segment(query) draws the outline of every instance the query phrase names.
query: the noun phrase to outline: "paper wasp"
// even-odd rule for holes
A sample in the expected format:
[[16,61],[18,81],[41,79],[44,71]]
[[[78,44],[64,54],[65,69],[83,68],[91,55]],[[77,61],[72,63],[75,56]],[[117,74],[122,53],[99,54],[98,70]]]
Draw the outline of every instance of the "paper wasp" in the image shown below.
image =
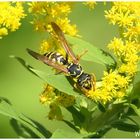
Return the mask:
[[[63,47],[66,53],[66,58],[62,55],[60,53],[54,52],[48,52],[43,55],[40,54],[33,51],[29,49],[27,49],[28,53],[32,56],[38,60],[39,60],[52,67],[68,75],[75,81],[76,85],[76,87],[85,93],[90,90],[95,90],[95,76],[93,74],[89,74],[85,73],[79,63],[78,57],[77,59],[75,55],[69,46],[65,38],[64,34],[60,28],[56,23],[52,22],[51,21],[51,25],[60,42],[62,47]],[[72,62],[70,60],[69,62],[69,57],[71,58]]]

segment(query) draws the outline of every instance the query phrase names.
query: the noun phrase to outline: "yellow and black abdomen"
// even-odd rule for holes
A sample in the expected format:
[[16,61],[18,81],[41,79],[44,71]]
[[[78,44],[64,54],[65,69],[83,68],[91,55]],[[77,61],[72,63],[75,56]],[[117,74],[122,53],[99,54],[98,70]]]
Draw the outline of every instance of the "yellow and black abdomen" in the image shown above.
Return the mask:
[[57,52],[48,52],[43,55],[46,56],[50,59],[50,60],[54,62],[62,65],[66,65],[68,63],[66,59],[65,60],[64,56]]
[[92,84],[91,75],[86,73],[82,73],[78,78],[77,82],[79,86],[85,88],[83,89],[90,90],[92,88]]
[[81,66],[80,65],[80,64],[69,63],[67,66],[67,67],[69,74],[78,85],[80,87],[83,89],[90,90],[92,88],[92,84],[91,75],[86,73],[85,74]]

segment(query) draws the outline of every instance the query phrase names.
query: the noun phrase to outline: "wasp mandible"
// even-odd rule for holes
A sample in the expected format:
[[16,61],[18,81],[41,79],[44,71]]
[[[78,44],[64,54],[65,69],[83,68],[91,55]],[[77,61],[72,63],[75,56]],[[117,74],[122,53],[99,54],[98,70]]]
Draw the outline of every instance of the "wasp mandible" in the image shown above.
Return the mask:
[[[28,53],[33,57],[38,60],[39,60],[52,67],[66,74],[72,78],[76,84],[76,87],[81,90],[81,91],[85,93],[89,91],[90,90],[95,90],[95,76],[92,74],[85,73],[80,64],[79,65],[79,60],[75,55],[72,50],[69,46],[69,45],[66,39],[65,38],[64,34],[60,28],[56,23],[52,22],[51,21],[51,25],[60,42],[61,45],[64,49],[66,53],[66,57],[65,57],[61,54],[57,52],[48,52],[43,55],[40,54],[33,51],[29,49],[27,49]],[[69,60],[69,56],[70,57],[72,61]]]

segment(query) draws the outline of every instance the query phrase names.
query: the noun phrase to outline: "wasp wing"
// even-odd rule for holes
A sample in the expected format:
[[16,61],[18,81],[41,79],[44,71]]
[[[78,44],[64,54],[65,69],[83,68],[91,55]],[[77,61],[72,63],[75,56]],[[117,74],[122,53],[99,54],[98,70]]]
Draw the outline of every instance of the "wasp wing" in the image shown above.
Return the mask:
[[75,64],[78,64],[78,61],[75,55],[69,46],[65,38],[64,34],[60,28],[56,23],[52,22],[51,23],[52,27],[58,37],[58,39],[59,39],[61,44],[66,52],[72,59]]
[[67,68],[62,65],[60,65],[48,59],[48,57],[35,52],[27,48],[27,52],[33,57],[38,60],[39,60],[52,67],[67,74],[68,72]]

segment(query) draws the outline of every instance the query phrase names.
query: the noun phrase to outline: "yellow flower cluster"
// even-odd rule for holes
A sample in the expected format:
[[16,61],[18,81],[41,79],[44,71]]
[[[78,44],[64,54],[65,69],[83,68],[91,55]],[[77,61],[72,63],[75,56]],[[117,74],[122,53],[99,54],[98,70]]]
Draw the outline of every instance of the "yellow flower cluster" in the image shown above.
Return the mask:
[[89,97],[96,101],[99,101],[104,104],[108,102],[109,101],[113,101],[115,99],[119,100],[123,97],[125,96],[125,92],[124,91],[128,88],[129,84],[131,81],[130,77],[127,76],[127,77],[121,75],[116,71],[112,71],[112,70],[109,72],[104,72],[104,75],[102,79],[101,85],[97,87],[95,91],[93,92],[94,91],[89,91],[88,96]]
[[59,25],[63,32],[68,34],[72,36],[76,36],[77,34],[77,32],[76,25],[72,25],[70,22],[70,18],[69,20],[68,16],[71,11],[72,5],[72,3],[68,2],[31,2],[33,3],[29,3],[29,12],[33,14],[34,16],[35,17],[33,22],[31,22],[35,25],[35,29],[38,30],[46,30],[50,32],[52,31],[52,29],[50,23],[50,22],[54,22]]
[[58,105],[59,106],[67,107],[73,105],[75,102],[75,97],[71,95],[68,95],[59,91],[51,86],[47,84],[46,86],[45,84],[45,88],[43,92],[41,93],[40,98],[40,102],[43,104],[50,104],[54,103]]
[[90,10],[94,9],[96,4],[98,4],[94,1],[87,1],[89,2],[84,2],[83,4],[89,7]]
[[[54,40],[51,38],[50,38],[43,40],[41,43],[40,48],[40,52],[41,54],[45,54],[47,52],[56,51],[57,47]],[[53,47],[52,48],[52,46],[53,46]]]
[[47,39],[46,39],[42,41],[40,47],[41,45],[40,49],[40,53],[43,54],[45,54],[47,52],[57,52],[64,56],[66,55],[66,54],[63,48],[60,44],[58,40],[54,37],[54,36],[53,34],[52,36]]
[[107,19],[109,19],[111,23],[116,24],[118,24],[120,28],[120,34],[121,38],[114,38],[108,46],[109,50],[113,50],[114,53],[120,61],[121,62],[119,66],[118,70],[120,73],[124,73],[133,77],[137,71],[137,66],[139,59],[140,59],[138,54],[140,51],[140,20],[139,16],[140,12],[140,3],[138,2],[114,2],[114,4],[112,8],[108,11],[105,11],[106,15],[105,15]]
[[13,31],[17,30],[21,24],[20,22],[21,18],[24,18],[25,17],[24,10],[22,4],[24,3],[18,2],[14,3],[10,2],[0,2],[0,37],[1,39],[3,35],[4,36],[8,34],[8,30]]
[[62,114],[61,109],[60,107],[62,106],[63,107],[67,107],[72,106],[75,102],[75,97],[71,95],[68,95],[59,91],[51,86],[47,84],[44,88],[45,88],[43,92],[41,93],[40,97],[40,101],[42,104],[46,104],[49,105],[50,110],[48,114],[48,118],[51,119],[62,120],[63,118]]
[[96,86],[96,90],[94,91],[90,91],[87,93],[88,97],[89,97],[96,101],[99,101],[105,104],[106,103],[110,101],[119,100],[123,99],[127,94],[126,92],[132,82],[135,75],[137,71],[137,66],[140,59],[139,55],[140,51],[140,22],[140,3],[136,2],[114,2],[112,7],[109,11],[105,11],[105,16],[113,25],[117,24],[119,26],[120,32],[120,38],[113,37],[115,38],[109,43],[107,47],[115,54],[117,63],[117,67],[115,71],[110,70],[110,72],[104,72],[104,75],[100,84]]
[[122,73],[130,76],[134,76],[137,71],[137,64],[139,60],[139,58],[138,54],[140,50],[140,45],[134,41],[126,40],[124,41],[120,38],[114,38],[108,46],[108,47],[111,51],[112,49],[114,53],[117,57],[119,62],[117,63],[121,64],[117,66],[119,67],[118,69],[119,73]]
[[110,20],[110,21],[113,25],[118,24],[120,28],[121,26],[123,29],[123,33],[122,31],[123,36],[129,39],[130,40],[137,40],[137,39],[140,34],[140,17],[139,19],[140,11],[140,3],[138,2],[114,2],[114,4],[112,8],[108,11],[105,11],[105,17]]

